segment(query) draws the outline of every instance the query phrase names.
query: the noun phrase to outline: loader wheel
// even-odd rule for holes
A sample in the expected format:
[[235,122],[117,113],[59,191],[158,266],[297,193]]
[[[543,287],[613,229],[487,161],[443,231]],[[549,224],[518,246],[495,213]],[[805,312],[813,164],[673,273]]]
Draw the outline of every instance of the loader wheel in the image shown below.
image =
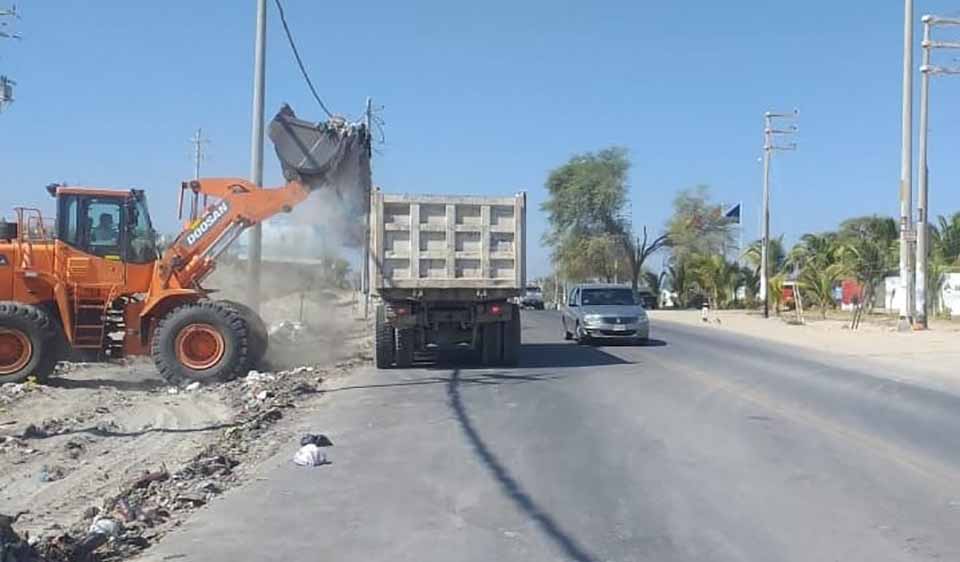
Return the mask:
[[152,357],[162,377],[170,384],[178,384],[184,381],[228,381],[249,371],[251,364],[250,329],[247,322],[233,305],[215,301],[200,301],[177,308],[161,319],[157,326],[152,345]]
[[221,302],[235,309],[246,322],[248,327],[248,332],[251,364],[252,368],[257,368],[261,365],[269,346],[269,340],[268,329],[261,316],[250,307],[240,302],[228,300],[222,300]]
[[384,304],[377,305],[376,314],[375,339],[375,361],[377,369],[386,369],[391,367],[394,361],[395,355],[395,332],[394,328],[386,323],[386,317]]
[[41,309],[31,305],[5,301],[0,303],[0,383],[21,382],[32,376],[42,381],[52,373],[57,361],[56,336],[53,323],[48,315]]
[[396,329],[396,354],[395,361],[397,368],[408,368],[413,364],[415,341],[415,332],[413,328]]

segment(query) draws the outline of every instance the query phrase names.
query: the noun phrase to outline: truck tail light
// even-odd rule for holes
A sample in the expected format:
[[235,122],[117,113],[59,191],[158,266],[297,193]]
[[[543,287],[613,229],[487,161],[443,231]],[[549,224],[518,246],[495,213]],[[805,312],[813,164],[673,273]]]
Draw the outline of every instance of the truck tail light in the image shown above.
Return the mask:
[[489,308],[489,312],[494,315],[501,315],[503,311],[501,305],[497,304],[492,304]]
[[401,306],[393,308],[393,312],[398,316],[402,316],[406,315],[410,312],[409,308]]

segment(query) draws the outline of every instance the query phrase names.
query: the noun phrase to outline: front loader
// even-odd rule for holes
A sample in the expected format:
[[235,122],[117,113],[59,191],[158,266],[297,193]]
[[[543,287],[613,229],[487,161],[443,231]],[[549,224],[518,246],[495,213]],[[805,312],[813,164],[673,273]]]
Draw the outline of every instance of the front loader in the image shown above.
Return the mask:
[[238,178],[206,178],[182,183],[178,208],[188,217],[183,230],[161,255],[142,189],[119,190],[52,185],[47,189],[56,200],[56,220],[48,223],[37,208],[17,207],[15,221],[0,223],[0,383],[47,378],[58,360],[77,353],[94,360],[150,354],[163,378],[174,385],[187,380],[223,381],[244,373],[260,361],[268,348],[266,327],[254,310],[238,302],[211,299],[213,291],[201,285],[221,255],[245,230],[281,212],[288,212],[317,189],[336,189],[345,196],[369,191],[369,135],[365,127],[334,120],[316,125],[299,119],[285,105],[270,124],[270,135],[283,168],[286,184],[277,188],[263,188]]

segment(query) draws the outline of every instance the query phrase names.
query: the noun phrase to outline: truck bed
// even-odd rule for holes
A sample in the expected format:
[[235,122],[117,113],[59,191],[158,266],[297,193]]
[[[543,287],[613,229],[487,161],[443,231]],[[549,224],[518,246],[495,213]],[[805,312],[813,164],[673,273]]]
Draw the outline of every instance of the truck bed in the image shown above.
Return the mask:
[[525,285],[525,194],[502,197],[389,194],[375,189],[371,195],[371,231],[370,272],[371,286],[381,294],[418,293],[449,293],[481,295],[487,292],[516,297]]

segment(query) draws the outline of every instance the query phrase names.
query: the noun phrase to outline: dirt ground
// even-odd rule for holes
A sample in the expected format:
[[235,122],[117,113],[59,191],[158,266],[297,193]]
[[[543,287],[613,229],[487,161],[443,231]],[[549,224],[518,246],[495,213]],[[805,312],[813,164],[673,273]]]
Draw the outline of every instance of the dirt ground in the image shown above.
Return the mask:
[[[97,518],[109,517],[134,530],[127,555],[146,547],[170,528],[180,524],[188,513],[224,490],[237,485],[255,471],[258,460],[268,457],[287,437],[292,410],[322,396],[323,380],[348,374],[351,369],[370,360],[366,324],[357,317],[350,292],[313,291],[302,297],[296,291],[265,301],[262,314],[272,329],[269,369],[230,383],[200,387],[173,388],[162,381],[148,358],[139,358],[111,364],[60,364],[57,374],[45,384],[2,385],[0,398],[0,512],[11,515],[23,512],[15,526],[17,533],[27,532],[34,540],[53,537],[66,560],[73,543]],[[145,473],[158,474],[156,483],[142,482]],[[113,559],[124,556],[119,545]]]
[[849,330],[849,320],[836,318],[821,320],[817,314],[807,314],[805,326],[789,323],[793,315],[764,319],[759,313],[739,311],[711,311],[708,323],[702,322],[700,310],[651,310],[652,330],[656,330],[656,321],[677,322],[712,330],[723,330],[807,348],[814,352],[820,351],[856,357],[881,369],[890,377],[960,390],[960,370],[956,369],[960,361],[960,323],[940,320],[931,321],[930,330],[905,333],[896,332],[896,318],[870,317],[855,331]]

